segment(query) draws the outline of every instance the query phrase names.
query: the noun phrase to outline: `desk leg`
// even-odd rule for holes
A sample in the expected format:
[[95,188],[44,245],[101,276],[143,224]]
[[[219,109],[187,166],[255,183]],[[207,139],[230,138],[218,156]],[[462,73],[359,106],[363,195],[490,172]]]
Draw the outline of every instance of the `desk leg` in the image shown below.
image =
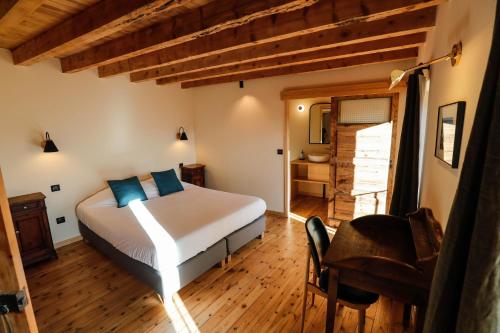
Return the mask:
[[416,333],[420,333],[423,332],[424,324],[425,320],[425,316],[427,307],[426,303],[425,305],[420,305],[416,307]]
[[328,294],[327,311],[326,326],[325,333],[331,333],[334,331],[334,327],[336,312],[337,297],[338,281],[338,271],[331,268],[329,268],[329,275]]
[[409,327],[411,314],[411,304],[404,304],[403,322],[403,326],[406,331]]

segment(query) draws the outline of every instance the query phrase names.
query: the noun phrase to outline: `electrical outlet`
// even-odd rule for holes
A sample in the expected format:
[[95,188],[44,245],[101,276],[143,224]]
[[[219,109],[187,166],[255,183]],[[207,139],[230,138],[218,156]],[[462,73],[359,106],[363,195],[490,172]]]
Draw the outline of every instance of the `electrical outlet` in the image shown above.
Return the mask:
[[63,217],[60,217],[56,218],[56,222],[57,224],[61,224],[66,222],[64,215]]
[[61,190],[60,187],[60,185],[58,184],[54,185],[51,185],[51,190],[52,192],[56,192]]
[[183,163],[179,163],[179,168],[182,168],[184,164]]
[[277,154],[279,155],[283,155],[283,149],[277,149]]

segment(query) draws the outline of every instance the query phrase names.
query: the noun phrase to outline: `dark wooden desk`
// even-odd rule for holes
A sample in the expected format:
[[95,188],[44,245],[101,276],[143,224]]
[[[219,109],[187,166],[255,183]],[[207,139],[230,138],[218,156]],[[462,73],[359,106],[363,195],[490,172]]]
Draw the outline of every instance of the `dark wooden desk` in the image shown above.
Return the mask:
[[438,236],[437,245],[433,238],[427,235],[433,232],[433,228],[440,229],[435,226],[435,222],[429,209],[413,216],[413,223],[406,219],[384,215],[366,217],[342,223],[337,231],[327,252],[323,262],[329,269],[329,281],[326,332],[333,332],[337,299],[337,284],[341,283],[383,295],[399,301],[417,306],[417,332],[421,331],[425,314],[435,263],[442,233]]

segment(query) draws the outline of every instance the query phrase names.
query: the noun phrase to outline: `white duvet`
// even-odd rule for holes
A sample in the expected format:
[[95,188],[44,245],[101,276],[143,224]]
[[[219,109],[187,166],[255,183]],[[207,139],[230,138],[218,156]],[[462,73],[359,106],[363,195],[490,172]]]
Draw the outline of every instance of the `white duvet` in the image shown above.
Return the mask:
[[161,271],[162,262],[167,258],[170,265],[177,265],[195,256],[231,233],[250,223],[265,213],[266,205],[262,199],[256,197],[211,190],[182,182],[185,190],[165,196],[159,197],[157,188],[153,180],[149,179],[141,183],[148,197],[147,201],[138,201],[131,203],[127,206],[119,209],[110,188],[103,190],[77,205],[76,212],[79,220],[99,236],[130,257]]

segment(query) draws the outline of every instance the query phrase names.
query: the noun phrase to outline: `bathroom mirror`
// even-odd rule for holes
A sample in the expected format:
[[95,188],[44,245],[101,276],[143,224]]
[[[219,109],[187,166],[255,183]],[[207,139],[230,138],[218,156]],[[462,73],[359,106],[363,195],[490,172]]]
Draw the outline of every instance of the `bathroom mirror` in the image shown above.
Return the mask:
[[330,144],[330,115],[331,107],[330,103],[318,103],[311,105],[309,111],[309,144]]
[[458,168],[460,153],[460,149],[464,118],[465,104],[464,100],[439,107],[438,114],[438,123],[436,137],[435,156],[449,165],[453,168]]

